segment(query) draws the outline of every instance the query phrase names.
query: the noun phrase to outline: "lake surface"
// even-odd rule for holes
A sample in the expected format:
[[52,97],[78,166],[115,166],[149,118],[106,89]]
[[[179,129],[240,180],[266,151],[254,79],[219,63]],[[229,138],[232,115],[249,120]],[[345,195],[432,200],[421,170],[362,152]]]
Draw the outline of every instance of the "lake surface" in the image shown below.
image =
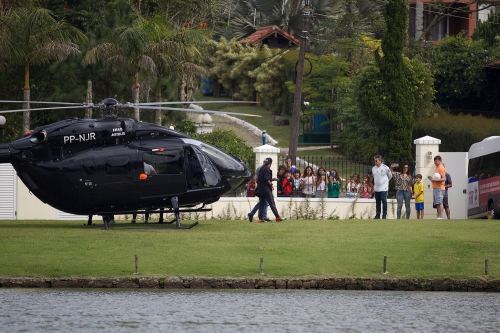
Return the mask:
[[284,290],[189,291],[155,290],[106,290],[0,289],[0,331],[5,332],[229,332],[474,332],[500,332],[500,293],[404,292],[380,291]]

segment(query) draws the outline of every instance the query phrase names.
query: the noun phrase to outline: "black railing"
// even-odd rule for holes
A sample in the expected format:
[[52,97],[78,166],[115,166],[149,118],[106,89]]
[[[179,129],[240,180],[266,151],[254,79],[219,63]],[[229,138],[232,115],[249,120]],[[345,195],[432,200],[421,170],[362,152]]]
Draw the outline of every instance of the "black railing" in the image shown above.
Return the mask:
[[[306,167],[311,166],[315,175],[316,175],[319,168],[324,168],[328,173],[331,169],[335,169],[343,182],[348,181],[353,174],[357,172],[362,179],[364,174],[370,174],[373,166],[372,160],[355,160],[342,157],[307,156],[301,156],[296,159],[295,167],[300,170],[301,174],[302,175]],[[278,166],[282,165],[286,165],[286,156],[280,156],[278,160]]]
[[[372,175],[373,159],[366,160],[358,159],[350,159],[345,157],[319,156],[301,156],[297,158],[295,165],[296,169],[300,170],[302,177],[305,167],[311,166],[315,176],[319,168],[323,168],[328,172],[332,169],[336,170],[342,181],[342,196],[345,196],[346,187],[354,173],[359,174],[359,181],[362,182],[365,174]],[[243,186],[225,195],[231,197],[241,197],[247,196],[247,190],[245,186]],[[394,171],[401,171],[403,164],[408,162],[401,160],[395,160],[393,161],[384,161],[385,164],[390,167],[391,163],[399,163],[399,167],[394,169]],[[394,180],[391,180],[388,197],[394,197],[395,195]],[[286,156],[282,155],[278,157],[277,168],[282,165],[286,165]],[[413,176],[415,176],[415,165],[410,163],[410,171]]]

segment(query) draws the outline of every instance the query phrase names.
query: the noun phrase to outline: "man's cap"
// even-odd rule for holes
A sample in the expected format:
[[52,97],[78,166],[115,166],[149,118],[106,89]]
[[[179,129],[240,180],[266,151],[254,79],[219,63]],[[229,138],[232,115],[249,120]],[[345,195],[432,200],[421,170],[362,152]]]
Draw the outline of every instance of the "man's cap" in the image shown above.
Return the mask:
[[268,165],[272,163],[272,158],[268,157],[264,160],[264,164]]

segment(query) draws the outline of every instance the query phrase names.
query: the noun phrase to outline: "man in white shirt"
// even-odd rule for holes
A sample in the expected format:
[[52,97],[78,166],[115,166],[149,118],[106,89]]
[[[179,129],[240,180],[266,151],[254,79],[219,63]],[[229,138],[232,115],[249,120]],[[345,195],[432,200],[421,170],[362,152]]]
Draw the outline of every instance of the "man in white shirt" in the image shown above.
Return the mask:
[[382,219],[386,219],[387,213],[387,193],[390,179],[392,179],[392,174],[389,167],[382,163],[382,156],[376,155],[374,158],[375,165],[372,169],[372,175],[374,178],[374,191],[376,203],[376,212],[375,219],[380,219],[381,207],[382,204]]

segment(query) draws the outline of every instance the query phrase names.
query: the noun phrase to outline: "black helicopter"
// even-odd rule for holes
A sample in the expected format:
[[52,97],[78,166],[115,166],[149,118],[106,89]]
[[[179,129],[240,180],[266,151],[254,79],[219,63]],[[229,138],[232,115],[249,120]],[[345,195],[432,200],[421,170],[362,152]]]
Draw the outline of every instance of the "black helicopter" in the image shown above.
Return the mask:
[[[107,98],[97,105],[84,103],[59,103],[72,105],[61,108],[101,108],[108,112],[102,119],[89,119],[73,118],[38,127],[25,137],[10,143],[0,144],[0,163],[11,163],[20,178],[30,191],[43,202],[59,210],[69,213],[89,216],[89,225],[92,215],[102,215],[106,230],[114,215],[158,211],[175,213],[175,219],[167,223],[176,222],[176,228],[191,228],[199,222],[186,226],[181,225],[179,213],[186,212],[210,211],[205,205],[218,201],[220,197],[251,179],[252,173],[243,162],[215,147],[163,126],[115,116],[113,112],[123,107],[150,109],[182,110],[196,112],[220,113],[224,112],[155,106],[161,104],[174,104],[170,102],[156,103],[122,104],[112,98]],[[0,113],[26,111],[22,109],[4,111]],[[31,110],[43,110],[56,108],[32,108]],[[10,103],[27,103],[16,101],[0,101]],[[164,215],[160,214],[160,224]],[[47,102],[54,105],[58,102]]]

